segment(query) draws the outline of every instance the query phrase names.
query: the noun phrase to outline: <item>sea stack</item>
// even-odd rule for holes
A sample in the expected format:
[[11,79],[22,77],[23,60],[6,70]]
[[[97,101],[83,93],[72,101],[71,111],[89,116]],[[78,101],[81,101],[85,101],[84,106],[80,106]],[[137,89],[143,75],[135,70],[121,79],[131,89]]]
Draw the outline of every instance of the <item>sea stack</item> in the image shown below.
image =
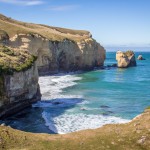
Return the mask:
[[135,55],[133,51],[128,51],[124,52],[120,51],[117,51],[116,55],[116,59],[118,64],[116,65],[120,68],[125,68],[129,67],[136,66],[136,62]]
[[145,57],[144,59],[142,55],[139,55],[137,59],[140,60],[145,60]]

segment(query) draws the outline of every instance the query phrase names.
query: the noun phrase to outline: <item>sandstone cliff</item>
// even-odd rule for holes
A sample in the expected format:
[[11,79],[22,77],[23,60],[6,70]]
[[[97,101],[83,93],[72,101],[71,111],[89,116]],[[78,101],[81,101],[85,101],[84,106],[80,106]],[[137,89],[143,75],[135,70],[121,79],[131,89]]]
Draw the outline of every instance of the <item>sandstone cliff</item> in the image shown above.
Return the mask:
[[38,72],[35,61],[35,57],[30,55],[27,51],[18,50],[18,49],[13,50],[8,47],[4,46],[0,46],[0,118],[3,117],[10,115],[28,106],[33,102],[40,100],[40,92],[38,82]]
[[118,67],[121,68],[125,68],[129,67],[136,66],[136,62],[135,55],[133,51],[128,51],[124,52],[120,51],[117,51],[116,55],[116,59],[118,63]]
[[76,30],[65,29],[56,27],[52,27],[43,25],[32,24],[20,22],[6,17],[2,15],[0,15],[1,30],[2,29],[8,34],[9,38],[6,43],[10,46],[16,48],[27,50],[31,53],[38,57],[37,62],[38,69],[40,74],[52,73],[56,73],[60,71],[66,71],[84,70],[93,69],[94,67],[103,66],[105,58],[105,51],[103,47],[93,39],[91,35],[88,31]]

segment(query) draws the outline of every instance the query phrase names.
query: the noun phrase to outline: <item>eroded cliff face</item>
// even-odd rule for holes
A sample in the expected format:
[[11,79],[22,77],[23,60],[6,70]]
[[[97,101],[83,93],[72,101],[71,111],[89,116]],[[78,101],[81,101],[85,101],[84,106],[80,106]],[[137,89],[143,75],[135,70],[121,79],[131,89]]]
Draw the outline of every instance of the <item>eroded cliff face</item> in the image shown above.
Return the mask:
[[52,41],[45,38],[37,34],[19,34],[9,39],[9,46],[21,49],[27,50],[38,57],[37,62],[38,69],[40,74],[52,73],[56,73],[60,71],[65,71],[65,72],[69,71],[84,70],[93,69],[94,67],[103,66],[103,65],[105,58],[105,51],[103,47],[98,43],[90,37],[87,37],[83,40],[77,42],[67,39],[62,40],[64,41]]
[[36,57],[32,55],[27,51],[25,51],[21,49],[14,49],[10,47],[2,45],[0,45],[0,118],[11,115],[28,106],[32,103],[38,100],[40,100],[41,94],[40,96],[40,91],[38,81],[38,71],[36,63]]
[[31,68],[26,71],[22,72],[14,72],[14,74],[12,75],[6,75],[1,76],[1,84],[0,101],[0,118],[3,117],[13,114],[24,108],[28,106],[32,103],[38,100],[40,100],[41,94],[40,96],[40,91],[38,83],[38,71],[35,63]]

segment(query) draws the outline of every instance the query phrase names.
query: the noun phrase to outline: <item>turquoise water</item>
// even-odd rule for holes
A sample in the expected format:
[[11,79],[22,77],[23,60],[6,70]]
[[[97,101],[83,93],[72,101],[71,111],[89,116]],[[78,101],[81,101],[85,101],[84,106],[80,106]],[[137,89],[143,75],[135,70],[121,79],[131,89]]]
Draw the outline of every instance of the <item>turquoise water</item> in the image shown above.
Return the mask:
[[[58,133],[67,133],[85,129],[89,129],[97,128],[105,124],[112,123],[122,123],[130,121],[134,117],[142,112],[146,107],[150,105],[150,62],[150,53],[144,52],[140,53],[136,52],[136,57],[141,53],[146,60],[142,61],[137,61],[137,67],[133,67],[125,69],[113,68],[108,68],[101,70],[97,70],[89,72],[80,73],[76,74],[67,74],[51,76],[40,77],[39,83],[40,83],[42,95],[42,101],[35,104],[30,108],[25,110],[17,115],[5,120],[5,123],[15,128],[27,131],[35,132]],[[106,62],[105,60],[105,65],[116,63],[115,58],[115,52],[108,52]]]

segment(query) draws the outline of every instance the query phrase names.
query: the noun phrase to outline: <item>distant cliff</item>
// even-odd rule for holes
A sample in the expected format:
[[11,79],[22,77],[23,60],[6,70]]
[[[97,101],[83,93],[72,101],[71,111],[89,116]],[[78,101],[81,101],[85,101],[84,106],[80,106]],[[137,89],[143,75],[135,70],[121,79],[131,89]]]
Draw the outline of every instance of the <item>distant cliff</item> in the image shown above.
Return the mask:
[[87,31],[77,30],[65,29],[56,27],[52,27],[44,25],[24,23],[6,17],[0,14],[0,19],[1,29],[7,33],[9,38],[4,42],[11,47],[27,50],[36,56],[37,56],[37,63],[38,69],[40,74],[52,73],[56,73],[60,71],[64,71],[66,72],[70,71],[83,70],[89,70],[99,66],[103,66],[105,58],[105,51],[103,47],[93,39],[91,34]]

